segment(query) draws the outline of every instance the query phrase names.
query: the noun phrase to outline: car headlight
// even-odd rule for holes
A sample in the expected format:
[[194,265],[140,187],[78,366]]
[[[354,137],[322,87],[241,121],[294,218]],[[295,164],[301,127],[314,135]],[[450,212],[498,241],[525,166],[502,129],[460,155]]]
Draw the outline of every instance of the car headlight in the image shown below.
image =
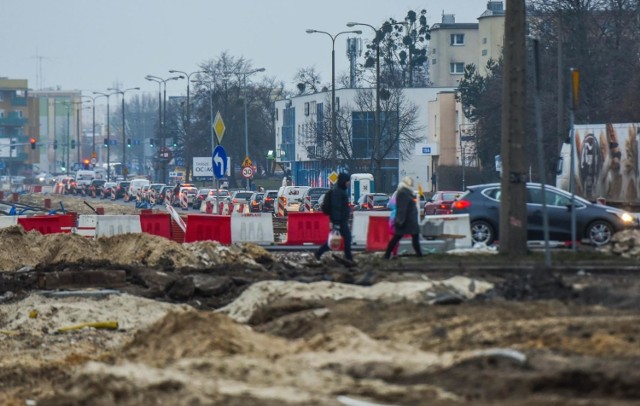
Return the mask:
[[636,218],[634,216],[627,212],[615,212],[616,215],[625,223],[629,224],[634,223],[636,222]]

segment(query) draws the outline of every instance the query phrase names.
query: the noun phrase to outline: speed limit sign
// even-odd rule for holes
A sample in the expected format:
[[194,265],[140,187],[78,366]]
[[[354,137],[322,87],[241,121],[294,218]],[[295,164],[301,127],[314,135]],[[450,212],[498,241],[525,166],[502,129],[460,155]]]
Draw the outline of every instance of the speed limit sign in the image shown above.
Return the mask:
[[244,167],[242,170],[242,176],[247,179],[251,178],[253,175],[253,169],[250,167]]

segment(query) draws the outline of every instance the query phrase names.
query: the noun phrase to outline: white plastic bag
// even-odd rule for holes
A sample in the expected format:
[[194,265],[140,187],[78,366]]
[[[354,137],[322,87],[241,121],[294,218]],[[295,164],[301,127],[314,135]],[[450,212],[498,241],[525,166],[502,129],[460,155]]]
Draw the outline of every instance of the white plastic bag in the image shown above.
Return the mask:
[[328,237],[327,243],[330,249],[334,251],[339,250],[342,242],[342,237],[340,234],[339,230],[335,229],[332,229],[329,234]]

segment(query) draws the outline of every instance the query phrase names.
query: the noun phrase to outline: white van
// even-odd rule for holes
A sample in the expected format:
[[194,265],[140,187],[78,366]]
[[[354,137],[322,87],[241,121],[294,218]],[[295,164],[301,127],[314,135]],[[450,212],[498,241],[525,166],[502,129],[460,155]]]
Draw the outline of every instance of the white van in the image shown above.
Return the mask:
[[90,185],[92,180],[96,179],[96,172],[92,170],[78,170],[76,173],[75,180],[78,187]]
[[146,186],[150,185],[150,181],[147,179],[132,179],[130,182],[129,189],[128,195],[132,197],[132,198],[136,196],[139,189],[140,190],[143,186],[147,185]]
[[[281,196],[285,198],[284,202],[285,214],[288,212],[296,212],[300,211],[300,207],[302,203],[302,196],[306,190],[311,188],[308,186],[283,186],[279,188],[278,197],[278,201]],[[274,210],[277,212],[277,203]]]

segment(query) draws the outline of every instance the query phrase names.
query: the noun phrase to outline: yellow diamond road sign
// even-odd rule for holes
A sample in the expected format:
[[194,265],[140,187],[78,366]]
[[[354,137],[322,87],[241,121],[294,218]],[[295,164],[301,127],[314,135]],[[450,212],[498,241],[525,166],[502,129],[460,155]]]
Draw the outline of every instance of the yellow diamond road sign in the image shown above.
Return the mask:
[[213,124],[213,128],[218,140],[219,145],[220,144],[222,140],[225,130],[226,129],[222,118],[219,112],[219,110],[216,114],[216,116]]
[[335,184],[337,182],[338,178],[338,175],[335,171],[331,173],[328,178],[331,183]]
[[244,160],[242,164],[242,166],[243,168],[248,167],[250,167],[254,165],[248,155]]

